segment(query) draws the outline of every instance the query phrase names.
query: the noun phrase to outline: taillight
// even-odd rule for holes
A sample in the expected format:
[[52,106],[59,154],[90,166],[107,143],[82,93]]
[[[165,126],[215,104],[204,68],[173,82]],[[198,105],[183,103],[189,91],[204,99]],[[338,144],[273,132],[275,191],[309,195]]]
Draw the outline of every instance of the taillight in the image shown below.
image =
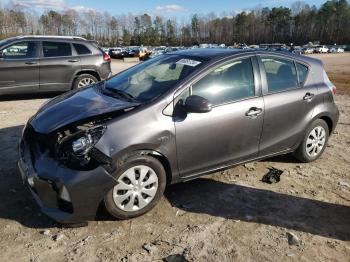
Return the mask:
[[111,57],[106,53],[103,53],[103,60],[106,61],[111,61]]
[[331,89],[331,90],[334,96],[336,93],[336,86],[332,86]]
[[336,93],[336,86],[329,80],[328,76],[325,71],[324,69],[323,71],[323,75],[325,84],[326,84],[333,94],[334,96]]

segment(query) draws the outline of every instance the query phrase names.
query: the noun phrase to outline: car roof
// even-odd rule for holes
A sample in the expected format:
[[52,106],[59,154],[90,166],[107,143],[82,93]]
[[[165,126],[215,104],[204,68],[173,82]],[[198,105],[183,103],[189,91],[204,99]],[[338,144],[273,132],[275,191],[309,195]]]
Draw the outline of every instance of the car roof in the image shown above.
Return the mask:
[[221,58],[232,55],[241,53],[244,49],[233,49],[215,48],[196,48],[192,49],[182,50],[176,52],[176,54],[188,56],[192,56],[197,57],[211,59]]
[[282,58],[284,57],[292,59],[300,60],[310,64],[318,64],[323,63],[318,59],[302,55],[299,55],[287,52],[281,51],[274,51],[259,49],[250,49],[218,48],[196,48],[192,49],[182,50],[174,52],[170,52],[169,54],[176,54],[180,55],[197,57],[214,61],[224,59],[222,58],[233,56],[238,56],[248,54],[256,54],[280,56]]

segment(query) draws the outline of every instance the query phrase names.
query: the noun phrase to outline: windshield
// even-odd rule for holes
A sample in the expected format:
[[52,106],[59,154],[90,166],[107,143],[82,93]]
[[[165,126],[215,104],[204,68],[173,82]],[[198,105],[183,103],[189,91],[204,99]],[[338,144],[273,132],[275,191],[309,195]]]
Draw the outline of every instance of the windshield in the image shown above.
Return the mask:
[[105,85],[105,89],[110,89],[124,93],[136,100],[140,102],[148,102],[155,99],[169,90],[179,81],[186,77],[199,67],[201,66],[204,61],[197,58],[194,59],[178,55],[162,55],[142,63],[132,68],[121,73],[106,81]]
[[11,41],[8,39],[3,39],[5,40],[0,40],[0,47],[8,43],[9,42]]

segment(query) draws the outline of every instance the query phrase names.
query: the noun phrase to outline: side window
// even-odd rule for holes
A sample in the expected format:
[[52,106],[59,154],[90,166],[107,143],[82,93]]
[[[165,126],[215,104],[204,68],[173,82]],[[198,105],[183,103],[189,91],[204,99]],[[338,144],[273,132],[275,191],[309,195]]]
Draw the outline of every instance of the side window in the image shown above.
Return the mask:
[[298,74],[299,82],[300,85],[303,85],[306,79],[308,72],[308,67],[299,63],[296,63],[297,70]]
[[196,95],[204,97],[212,103],[212,105],[217,105],[242,99],[255,96],[255,90],[254,77],[251,60],[249,57],[248,59],[236,60],[216,68],[196,83],[192,85],[192,95]]
[[4,49],[0,51],[1,55],[2,58],[7,59],[22,59],[33,58],[37,57],[37,47],[36,42],[33,42],[30,41],[26,42],[19,42],[7,47]]
[[73,44],[74,47],[77,53],[77,54],[82,55],[91,54],[91,52],[85,45],[81,44]]
[[295,66],[293,61],[278,58],[266,57],[261,58],[265,68],[268,87],[268,92],[270,93],[282,91],[292,89],[298,88],[298,79]]
[[58,57],[71,56],[72,54],[71,46],[69,43],[59,42],[52,42],[44,41],[43,44],[43,53],[44,57]]

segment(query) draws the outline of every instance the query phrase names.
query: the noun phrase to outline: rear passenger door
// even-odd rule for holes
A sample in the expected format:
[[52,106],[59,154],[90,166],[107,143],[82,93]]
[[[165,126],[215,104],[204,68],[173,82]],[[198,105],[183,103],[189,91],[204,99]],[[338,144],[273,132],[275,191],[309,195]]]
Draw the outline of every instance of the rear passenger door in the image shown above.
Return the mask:
[[259,56],[259,64],[261,72],[263,85],[263,93],[265,108],[264,122],[263,131],[260,144],[259,155],[263,156],[279,152],[286,151],[297,145],[300,141],[300,135],[303,133],[311,118],[314,106],[314,98],[318,89],[309,85],[308,76],[309,69],[307,65],[288,58],[283,58],[276,56]]
[[67,90],[71,89],[74,77],[81,67],[80,62],[80,58],[72,47],[71,43],[61,41],[51,41],[43,41],[41,49],[42,52],[40,62],[40,89],[44,91],[60,91]]

